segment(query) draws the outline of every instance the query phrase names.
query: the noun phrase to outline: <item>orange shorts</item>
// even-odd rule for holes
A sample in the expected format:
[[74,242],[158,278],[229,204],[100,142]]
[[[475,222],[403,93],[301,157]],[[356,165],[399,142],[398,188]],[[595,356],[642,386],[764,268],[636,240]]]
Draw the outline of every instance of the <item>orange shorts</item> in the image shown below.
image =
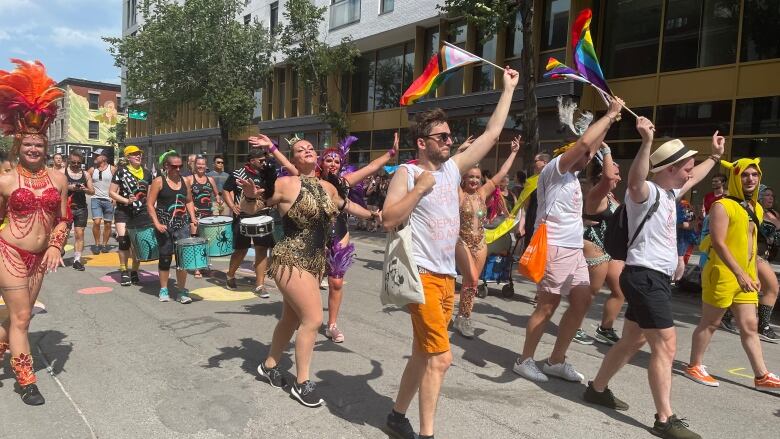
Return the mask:
[[407,304],[411,317],[415,342],[418,348],[427,353],[442,353],[450,350],[449,335],[447,329],[453,313],[455,285],[455,278],[451,276],[432,273],[420,273],[425,297],[425,304]]

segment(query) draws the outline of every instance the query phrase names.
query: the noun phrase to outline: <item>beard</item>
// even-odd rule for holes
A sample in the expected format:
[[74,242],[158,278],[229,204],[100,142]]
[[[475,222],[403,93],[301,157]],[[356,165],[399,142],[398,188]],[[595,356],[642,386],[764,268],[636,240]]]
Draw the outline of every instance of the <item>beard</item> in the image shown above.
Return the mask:
[[436,165],[440,165],[447,161],[450,157],[449,151],[440,149],[426,149],[425,154],[427,158],[432,164]]

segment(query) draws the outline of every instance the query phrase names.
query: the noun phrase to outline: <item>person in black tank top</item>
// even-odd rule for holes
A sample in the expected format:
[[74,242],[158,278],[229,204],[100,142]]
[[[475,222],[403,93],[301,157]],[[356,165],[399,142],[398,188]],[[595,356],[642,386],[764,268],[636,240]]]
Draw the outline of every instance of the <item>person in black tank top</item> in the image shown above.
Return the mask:
[[83,272],[85,268],[80,259],[84,246],[84,233],[88,218],[88,211],[86,197],[87,194],[94,194],[94,190],[92,181],[88,174],[81,169],[83,162],[83,155],[76,151],[72,151],[68,158],[68,166],[64,170],[68,185],[68,202],[71,210],[74,223],[74,254],[73,269]]
[[[198,219],[211,216],[213,215],[212,208],[214,204],[221,205],[222,201],[219,195],[214,178],[206,175],[206,159],[199,155],[195,160],[195,173],[191,175],[184,177],[191,190],[196,215]],[[190,229],[191,236],[197,236],[197,227],[193,225]],[[194,272],[194,278],[201,278],[202,274],[200,270]]]
[[[155,178],[150,186],[147,198],[147,210],[155,228],[159,251],[159,258],[158,267],[160,284],[159,301],[170,301],[167,287],[170,268],[175,249],[175,241],[188,238],[190,234],[190,225],[198,226],[191,191],[185,180],[180,174],[182,163],[181,157],[173,151],[164,154],[159,158],[166,171],[165,175]],[[178,301],[184,304],[191,303],[189,292],[185,287],[187,274],[185,270],[177,269],[177,286],[179,290]]]

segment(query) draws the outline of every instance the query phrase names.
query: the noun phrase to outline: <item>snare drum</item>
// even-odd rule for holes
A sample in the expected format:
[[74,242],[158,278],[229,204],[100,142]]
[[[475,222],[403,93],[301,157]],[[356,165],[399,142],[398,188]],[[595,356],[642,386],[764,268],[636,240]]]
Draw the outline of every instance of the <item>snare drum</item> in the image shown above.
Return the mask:
[[258,217],[245,218],[240,220],[240,233],[245,236],[250,237],[260,237],[268,235],[273,232],[273,218],[269,216],[256,216]]
[[209,257],[215,257],[231,255],[234,251],[234,239],[232,225],[233,218],[225,216],[212,216],[200,219],[198,227],[198,236],[207,240],[207,251]]
[[209,267],[208,260],[207,247],[208,245],[206,239],[198,237],[187,238],[176,241],[176,254],[177,268],[184,270],[194,270],[205,269]]
[[159,259],[159,250],[155,230],[152,226],[133,228],[128,227],[127,231],[136,255],[139,261],[143,262],[147,261],[151,261]]

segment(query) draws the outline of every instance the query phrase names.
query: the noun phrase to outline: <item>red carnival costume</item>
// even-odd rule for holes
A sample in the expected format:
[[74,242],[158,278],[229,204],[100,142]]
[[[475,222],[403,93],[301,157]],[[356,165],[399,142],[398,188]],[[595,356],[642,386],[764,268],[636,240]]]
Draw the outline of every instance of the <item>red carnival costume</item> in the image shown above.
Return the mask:
[[[32,298],[39,292],[45,269],[42,261],[47,250],[52,247],[62,250],[67,239],[70,226],[69,214],[63,217],[61,194],[52,181],[45,166],[33,172],[20,164],[16,168],[18,186],[7,199],[5,204],[3,223],[0,227],[0,263],[3,267],[0,283],[0,290],[4,295],[19,290],[27,290]],[[11,59],[18,66],[11,72],[0,70],[0,132],[14,137],[13,155],[19,154],[22,142],[28,136],[37,136],[45,140],[47,127],[54,119],[58,109],[56,102],[64,93],[46,73],[43,65],[39,62],[30,63],[16,59]],[[21,390],[23,402],[37,406],[44,401],[36,386],[32,355],[28,353],[19,353],[11,359],[11,365]],[[37,225],[43,225],[43,231],[48,238],[48,245],[42,250],[34,252],[20,248],[19,243],[34,231]],[[0,359],[8,348],[8,334],[4,333],[0,342]],[[39,196],[33,192],[42,190]]]

